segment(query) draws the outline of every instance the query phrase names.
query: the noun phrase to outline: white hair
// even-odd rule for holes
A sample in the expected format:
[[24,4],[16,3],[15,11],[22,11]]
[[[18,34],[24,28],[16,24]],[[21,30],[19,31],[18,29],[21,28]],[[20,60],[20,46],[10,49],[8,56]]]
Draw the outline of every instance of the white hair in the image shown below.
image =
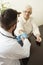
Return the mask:
[[32,7],[29,5],[27,5],[23,7],[22,14],[23,12],[24,11],[28,9],[30,9],[30,14],[32,14]]
[[24,6],[23,11],[27,9],[31,9],[33,8],[29,5],[25,5],[27,6]]

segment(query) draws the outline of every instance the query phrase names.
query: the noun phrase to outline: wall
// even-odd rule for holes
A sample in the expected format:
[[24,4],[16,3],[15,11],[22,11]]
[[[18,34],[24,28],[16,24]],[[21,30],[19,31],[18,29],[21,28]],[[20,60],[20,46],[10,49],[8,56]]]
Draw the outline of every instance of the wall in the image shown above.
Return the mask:
[[28,4],[30,4],[31,5],[33,9],[32,16],[35,18],[37,26],[38,25],[43,25],[43,0],[1,0],[2,2],[6,2],[4,1],[9,2],[10,5],[9,8],[13,8],[14,10],[14,8],[18,10],[18,11],[22,11],[23,7]]

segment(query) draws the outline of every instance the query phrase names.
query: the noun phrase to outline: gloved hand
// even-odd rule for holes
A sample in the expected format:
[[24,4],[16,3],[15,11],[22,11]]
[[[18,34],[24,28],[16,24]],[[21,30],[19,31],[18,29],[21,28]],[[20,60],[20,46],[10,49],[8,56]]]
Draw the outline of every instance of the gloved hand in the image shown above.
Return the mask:
[[23,38],[28,38],[28,35],[25,33],[22,34],[16,37],[17,40],[20,41],[22,37]]
[[22,33],[24,34],[21,34],[21,38],[28,38],[28,35],[26,33]]
[[16,37],[17,41],[19,42],[22,47],[23,45],[22,37],[23,38],[25,38],[23,39],[28,38],[28,35],[25,33],[22,34]]

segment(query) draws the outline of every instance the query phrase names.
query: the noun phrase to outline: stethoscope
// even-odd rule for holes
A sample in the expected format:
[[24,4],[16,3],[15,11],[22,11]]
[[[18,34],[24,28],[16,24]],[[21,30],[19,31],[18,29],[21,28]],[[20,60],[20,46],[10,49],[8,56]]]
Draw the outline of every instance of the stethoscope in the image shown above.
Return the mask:
[[18,41],[18,39],[16,35],[12,36],[14,37],[8,36],[6,35],[1,32],[0,32],[2,35],[8,38],[16,39],[19,44],[23,47],[23,44],[22,40]]
[[0,32],[2,35],[8,38],[16,39],[17,36],[15,34],[13,37],[9,36],[6,35],[1,32]]

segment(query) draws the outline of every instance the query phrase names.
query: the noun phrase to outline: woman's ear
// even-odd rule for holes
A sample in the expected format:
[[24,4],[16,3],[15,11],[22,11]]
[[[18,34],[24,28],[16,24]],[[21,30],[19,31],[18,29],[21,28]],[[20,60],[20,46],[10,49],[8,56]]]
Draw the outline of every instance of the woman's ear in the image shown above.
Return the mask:
[[30,14],[32,14],[32,7],[30,10]]

